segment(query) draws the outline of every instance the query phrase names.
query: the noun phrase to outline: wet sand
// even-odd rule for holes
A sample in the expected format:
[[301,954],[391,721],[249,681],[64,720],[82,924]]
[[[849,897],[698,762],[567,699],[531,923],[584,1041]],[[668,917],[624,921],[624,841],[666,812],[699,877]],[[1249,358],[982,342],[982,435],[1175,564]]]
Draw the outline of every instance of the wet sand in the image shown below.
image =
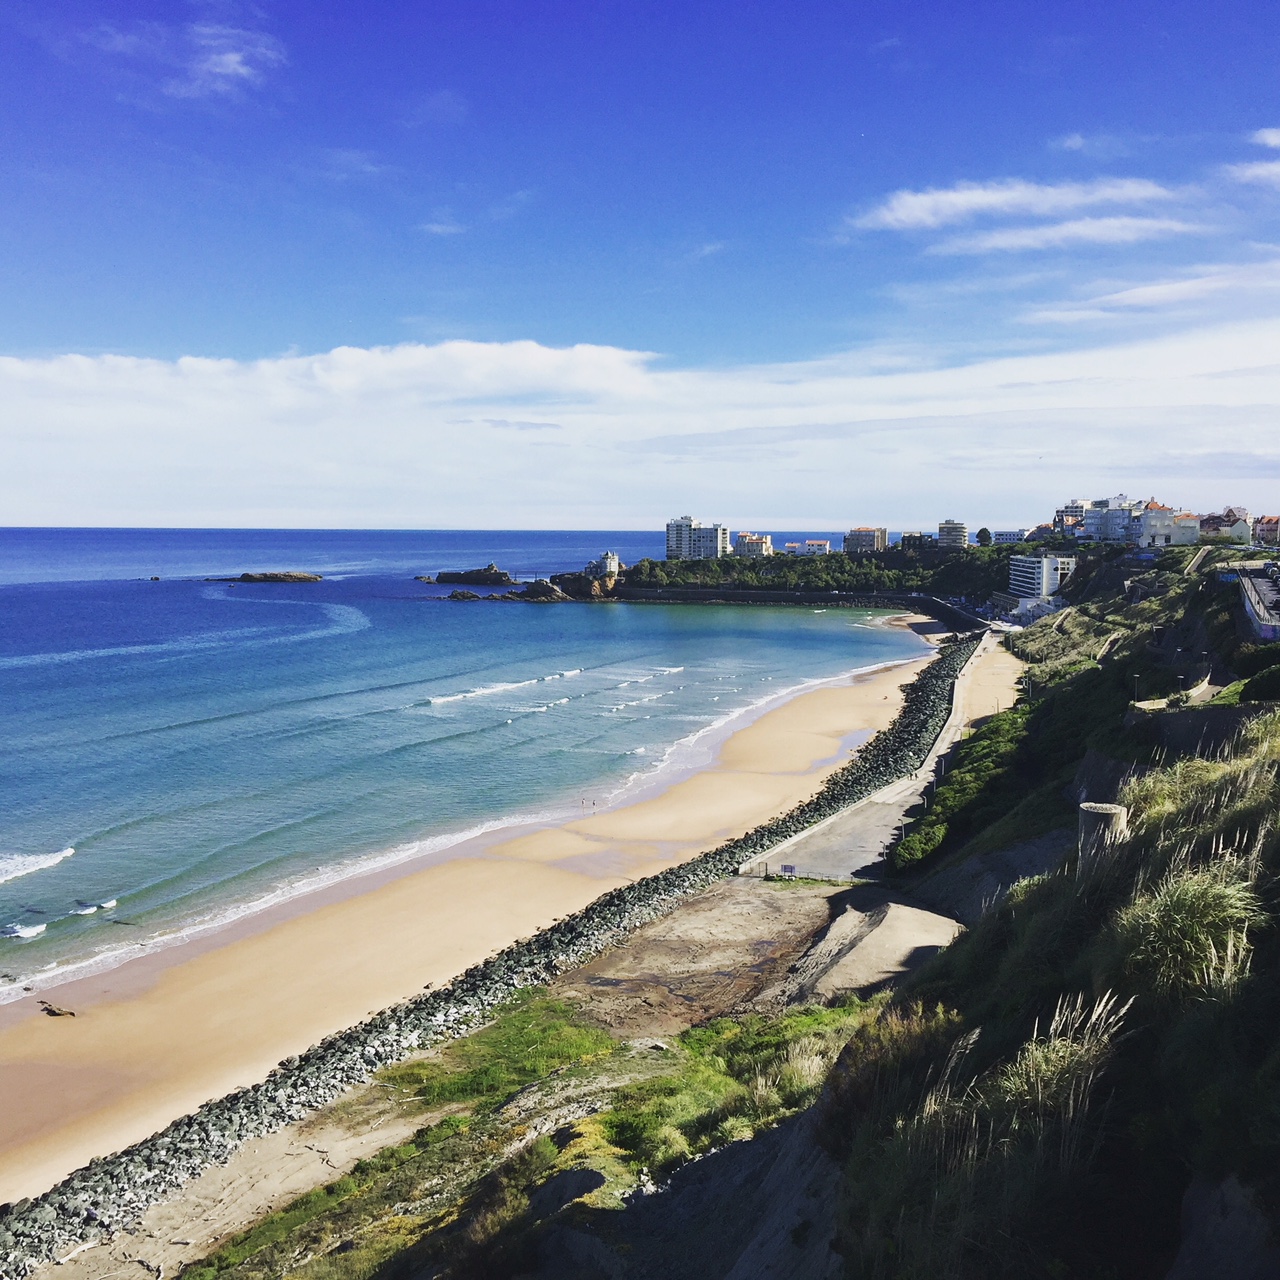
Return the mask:
[[246,920],[223,932],[38,994],[76,1012],[76,1018],[43,1017],[30,998],[0,1009],[0,1201],[39,1193],[90,1159],[130,1145],[213,1097],[260,1079],[277,1061],[432,983],[439,984],[500,948],[585,905],[602,892],[715,846],[810,796],[829,772],[848,760],[853,743],[891,722],[901,703],[900,687],[914,677],[924,659],[797,695],[729,736],[711,765],[644,800],[566,824],[469,842],[448,859],[424,868],[410,864],[344,883]]

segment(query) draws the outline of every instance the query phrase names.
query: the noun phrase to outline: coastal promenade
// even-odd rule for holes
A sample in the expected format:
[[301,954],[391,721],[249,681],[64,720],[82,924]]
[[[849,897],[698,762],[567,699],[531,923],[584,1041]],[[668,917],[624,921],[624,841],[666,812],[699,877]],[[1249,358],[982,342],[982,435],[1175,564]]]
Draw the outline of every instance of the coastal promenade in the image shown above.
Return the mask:
[[923,803],[945,758],[973,725],[1013,703],[1017,695],[1017,681],[1024,665],[1000,645],[998,637],[988,632],[956,682],[951,714],[928,757],[912,775],[897,781],[743,865],[741,875],[779,874],[785,866],[788,874],[825,879],[853,878],[880,859],[910,811]]

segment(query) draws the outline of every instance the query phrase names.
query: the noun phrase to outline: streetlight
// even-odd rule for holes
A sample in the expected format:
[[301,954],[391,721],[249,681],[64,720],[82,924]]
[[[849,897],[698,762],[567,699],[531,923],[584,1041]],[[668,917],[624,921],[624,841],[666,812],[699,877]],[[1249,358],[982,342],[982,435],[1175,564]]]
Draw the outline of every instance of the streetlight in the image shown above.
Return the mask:
[[1139,699],[1138,695],[1139,687],[1140,675],[1136,672],[1133,676],[1134,686],[1134,702],[1137,703]]

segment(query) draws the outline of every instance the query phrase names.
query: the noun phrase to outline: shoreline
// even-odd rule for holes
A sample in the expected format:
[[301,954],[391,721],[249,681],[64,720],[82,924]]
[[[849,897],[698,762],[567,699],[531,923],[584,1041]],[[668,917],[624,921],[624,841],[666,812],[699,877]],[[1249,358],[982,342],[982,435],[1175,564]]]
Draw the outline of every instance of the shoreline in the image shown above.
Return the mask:
[[[544,809],[480,821],[460,830],[421,837],[385,849],[373,851],[278,886],[247,900],[222,905],[203,915],[167,926],[161,924],[153,935],[17,977],[0,988],[0,1031],[13,1023],[12,1007],[75,984],[106,976],[113,971],[179,948],[190,948],[188,956],[242,938],[313,909],[381,887],[388,882],[452,860],[484,853],[495,843],[573,824],[588,816],[601,816],[649,799],[713,766],[726,740],[797,697],[921,661],[929,655],[927,651],[917,656],[874,663],[782,688],[726,714],[669,745],[652,769],[634,772],[609,790],[588,815],[575,810],[568,799],[550,800]],[[932,621],[921,615],[896,614],[870,624],[915,629],[924,640]],[[813,764],[836,766],[842,753]]]
[[[0,1129],[0,1200],[35,1194],[89,1159],[147,1136],[171,1119],[264,1075],[279,1061],[436,982],[442,982],[511,943],[598,899],[602,892],[690,859],[804,801],[846,759],[849,733],[886,727],[901,699],[892,695],[926,663],[922,658],[865,675],[834,677],[822,688],[792,693],[726,732],[713,763],[640,798],[579,820],[485,833],[463,855],[452,845],[448,857],[426,866],[401,863],[287,902],[182,947],[170,947],[58,988],[60,1002],[76,1009],[76,1019],[37,1017],[32,996],[4,1007],[0,1021],[0,1077],[11,1113]],[[473,909],[460,921],[452,906],[466,900]]]

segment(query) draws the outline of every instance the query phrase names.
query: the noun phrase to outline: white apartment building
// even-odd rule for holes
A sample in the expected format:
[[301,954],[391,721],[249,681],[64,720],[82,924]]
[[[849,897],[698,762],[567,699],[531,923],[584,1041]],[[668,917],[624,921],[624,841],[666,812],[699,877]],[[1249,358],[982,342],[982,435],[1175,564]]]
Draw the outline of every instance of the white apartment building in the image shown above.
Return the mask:
[[843,550],[847,553],[883,551],[888,547],[888,528],[862,526],[851,529],[843,537]]
[[1130,499],[1125,494],[1119,494],[1111,498],[1092,500],[1085,507],[1079,524],[1074,527],[1078,536],[1091,541],[1128,543],[1136,540],[1138,536],[1138,523],[1144,504],[1139,500]]
[[1174,545],[1193,545],[1198,543],[1200,535],[1200,518],[1190,512],[1178,511],[1158,503],[1153,499],[1142,506],[1137,521],[1136,542],[1143,547],[1160,547]]
[[733,547],[734,555],[742,557],[761,557],[775,554],[771,536],[766,534],[756,534],[749,531],[740,531],[735,537]]
[[1075,569],[1078,560],[1073,556],[1027,556],[1015,555],[1010,558],[1009,594],[1021,600],[1044,600],[1058,593],[1060,587]]
[[787,555],[802,556],[827,555],[831,552],[830,540],[809,539],[804,542],[790,542],[785,544],[784,550]]
[[1022,529],[1020,530],[998,530],[992,532],[992,545],[1008,545],[1015,544],[1025,541],[1028,530]]
[[666,560],[718,558],[732,554],[728,528],[718,523],[706,525],[686,515],[669,520],[666,527]]
[[941,521],[938,528],[938,546],[946,548],[966,548],[968,544],[968,529],[965,523],[951,519]]

